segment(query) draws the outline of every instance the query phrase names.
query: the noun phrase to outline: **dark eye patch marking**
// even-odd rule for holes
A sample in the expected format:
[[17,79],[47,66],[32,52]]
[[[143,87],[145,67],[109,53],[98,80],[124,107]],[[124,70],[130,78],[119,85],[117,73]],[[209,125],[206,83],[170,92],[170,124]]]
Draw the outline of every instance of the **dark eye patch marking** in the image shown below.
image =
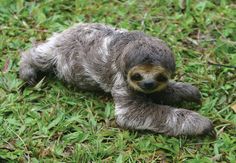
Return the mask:
[[136,73],[131,76],[131,80],[135,81],[139,81],[143,79],[141,75],[138,73]]
[[166,82],[168,79],[168,77],[162,74],[160,74],[156,76],[156,80],[160,82]]

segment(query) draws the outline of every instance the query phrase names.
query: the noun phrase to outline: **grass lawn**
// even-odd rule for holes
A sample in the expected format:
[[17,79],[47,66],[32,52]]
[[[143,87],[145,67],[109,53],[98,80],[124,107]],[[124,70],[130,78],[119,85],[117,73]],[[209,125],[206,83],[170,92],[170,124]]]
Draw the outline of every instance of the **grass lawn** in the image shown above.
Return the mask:
[[[236,107],[236,68],[212,65],[207,62],[233,66],[236,66],[236,4],[234,0],[200,0],[135,0],[122,1],[116,0],[112,1],[106,0],[95,1],[85,0],[43,0],[39,1],[33,0],[0,0],[0,162],[131,162],[182,162],[197,163],[220,162],[232,163],[236,162],[236,109],[232,109]],[[61,31],[77,22],[97,22],[109,24],[121,28],[132,30],[140,30],[164,40],[169,44],[175,54],[177,62],[177,70],[175,80],[189,82],[199,87],[202,93],[203,99],[202,106],[189,104],[184,107],[193,109],[210,118],[214,123],[217,134],[217,139],[194,137],[190,138],[182,137],[169,137],[158,134],[143,133],[119,129],[114,122],[114,105],[111,97],[92,92],[82,92],[57,80],[53,76],[43,80],[33,87],[26,86],[19,78],[18,74],[19,66],[19,52],[30,47],[33,41],[43,41],[54,32]]]

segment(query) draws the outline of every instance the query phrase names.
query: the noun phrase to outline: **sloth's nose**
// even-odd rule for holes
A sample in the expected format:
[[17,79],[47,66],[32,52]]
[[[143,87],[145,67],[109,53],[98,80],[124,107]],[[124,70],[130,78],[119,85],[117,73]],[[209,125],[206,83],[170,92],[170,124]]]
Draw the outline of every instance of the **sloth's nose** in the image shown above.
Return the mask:
[[153,81],[144,81],[143,85],[144,89],[148,89],[149,90],[154,88],[155,86],[155,82]]

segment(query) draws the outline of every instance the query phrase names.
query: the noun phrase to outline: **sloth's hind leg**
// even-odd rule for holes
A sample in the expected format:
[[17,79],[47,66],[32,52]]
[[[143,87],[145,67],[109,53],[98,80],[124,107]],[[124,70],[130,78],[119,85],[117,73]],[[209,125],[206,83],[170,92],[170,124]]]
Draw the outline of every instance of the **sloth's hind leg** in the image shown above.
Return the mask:
[[52,69],[53,65],[55,65],[57,61],[56,59],[55,46],[52,42],[52,40],[49,40],[48,42],[41,44],[26,51],[21,54],[20,67],[20,72],[19,70],[20,78],[22,79],[30,84],[35,84],[39,72],[45,72]]

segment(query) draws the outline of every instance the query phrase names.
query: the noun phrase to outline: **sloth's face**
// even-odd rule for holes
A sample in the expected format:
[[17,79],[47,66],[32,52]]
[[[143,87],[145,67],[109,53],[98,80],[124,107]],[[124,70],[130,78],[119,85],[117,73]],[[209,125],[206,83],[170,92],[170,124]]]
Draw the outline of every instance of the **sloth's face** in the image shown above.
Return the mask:
[[135,66],[129,70],[127,78],[127,80],[129,84],[129,86],[135,90],[145,93],[151,93],[160,91],[166,88],[170,75],[163,67],[146,64],[147,65],[139,65]]

